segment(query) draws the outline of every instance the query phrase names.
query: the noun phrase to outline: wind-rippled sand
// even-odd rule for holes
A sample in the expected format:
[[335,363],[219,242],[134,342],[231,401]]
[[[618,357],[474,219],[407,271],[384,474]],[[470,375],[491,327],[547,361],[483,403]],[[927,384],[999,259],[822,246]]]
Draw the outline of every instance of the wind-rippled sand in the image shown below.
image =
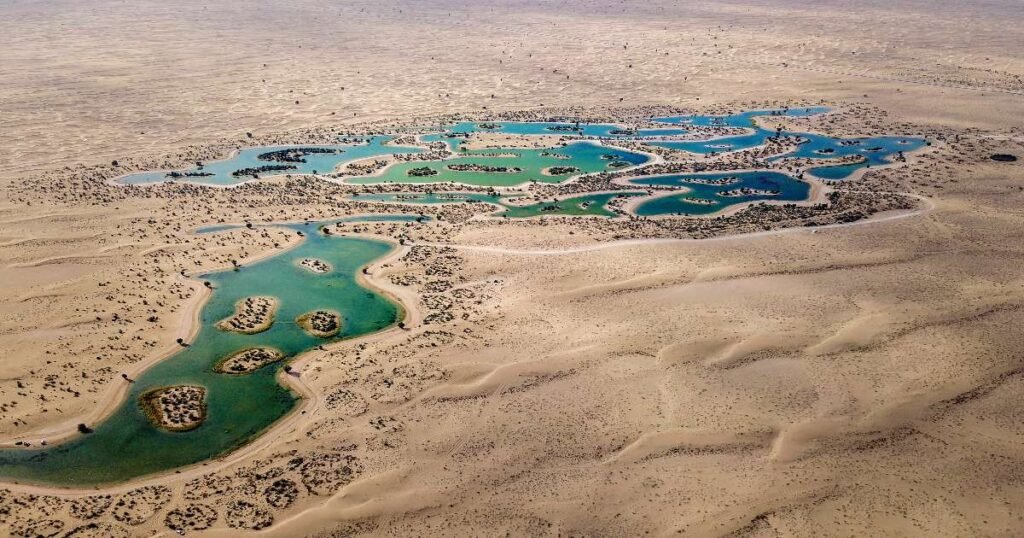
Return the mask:
[[991,153],[1024,155],[1023,14],[1016,2],[724,2],[696,5],[667,2],[259,2],[247,4],[67,1],[0,6],[0,185],[0,346],[6,361],[0,385],[0,441],[52,439],[103,417],[124,393],[124,379],[178,350],[206,293],[200,281],[181,278],[282,251],[300,239],[286,230],[254,228],[196,237],[193,228],[219,222],[318,220],[372,209],[321,195],[302,200],[245,188],[238,194],[198,190],[191,196],[65,199],[58,188],[27,193],[21,180],[68,166],[171,157],[191,145],[230,139],[234,145],[295,129],[425,115],[548,107],[590,113],[618,106],[671,105],[707,112],[822,100],[859,114],[788,121],[787,126],[844,135],[917,134],[905,128],[943,132],[947,139],[914,162],[856,180],[865,189],[915,193],[933,201],[914,216],[862,225],[699,242],[632,243],[587,250],[619,233],[596,221],[476,222],[466,209],[412,208],[452,217],[413,229],[401,223],[348,224],[337,232],[490,248],[411,247],[365,276],[412,308],[404,328],[312,352],[297,362],[305,410],[224,460],[112,488],[66,492],[8,484],[0,492],[0,535],[144,536],[180,529],[234,537],[256,527],[279,536],[468,535],[908,536],[1010,536],[1022,534],[1022,327],[1024,302],[1022,164],[990,162]]

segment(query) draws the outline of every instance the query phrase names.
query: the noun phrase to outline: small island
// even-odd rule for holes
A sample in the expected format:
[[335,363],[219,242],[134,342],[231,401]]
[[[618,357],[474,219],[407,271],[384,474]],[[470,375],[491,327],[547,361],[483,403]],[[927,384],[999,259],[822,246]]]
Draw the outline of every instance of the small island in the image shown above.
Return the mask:
[[272,348],[257,347],[242,350],[229,356],[221,361],[215,366],[214,370],[219,373],[236,374],[246,374],[257,370],[269,364],[282,359],[283,355],[277,350]]
[[760,196],[778,196],[782,192],[778,190],[752,189],[753,188],[744,187],[736,189],[717,192],[717,196],[728,197]]
[[266,172],[277,172],[297,169],[297,166],[291,165],[265,165],[257,167],[250,167],[236,170],[230,174],[235,177],[247,176],[251,176],[258,179],[258,174]]
[[175,179],[181,178],[202,177],[209,177],[214,175],[213,173],[205,172],[185,172],[173,171],[168,173],[167,173],[165,177]]
[[681,199],[682,202],[687,203],[701,205],[715,205],[719,203],[714,200],[710,199],[694,197],[685,197]]
[[331,266],[325,261],[313,258],[304,258],[299,261],[299,265],[307,269],[312,272],[320,274],[326,273],[331,270]]
[[306,156],[316,154],[337,154],[342,153],[340,150],[322,147],[301,147],[299,148],[291,148],[272,151],[259,154],[256,159],[263,161],[267,161],[293,163],[307,163]]
[[318,310],[303,315],[296,319],[296,323],[305,331],[314,336],[321,338],[328,338],[334,336],[340,332],[341,328],[340,315],[336,312],[324,310]]
[[572,158],[568,155],[546,151],[540,152],[540,156],[545,157],[561,160],[568,160]]
[[424,167],[413,168],[407,171],[407,175],[411,177],[424,177],[437,175],[438,171],[428,167],[424,166]]
[[740,182],[739,178],[735,176],[726,176],[728,177],[714,178],[687,178],[683,179],[684,182],[694,184],[721,186],[735,184]]
[[475,164],[453,164],[446,166],[448,170],[460,172],[472,172],[495,173],[518,173],[522,172],[522,169],[518,167],[494,166]]
[[235,314],[217,323],[217,328],[227,331],[232,331],[247,334],[254,334],[268,330],[273,323],[278,303],[277,298],[266,296],[254,296],[243,299],[235,304]]
[[188,385],[158,388],[145,392],[140,397],[140,403],[147,417],[154,425],[167,431],[178,432],[188,431],[199,427],[206,418],[206,389],[200,386]]
[[571,174],[580,172],[580,168],[569,166],[552,166],[554,167],[545,168],[542,172],[543,174],[551,176],[558,176]]

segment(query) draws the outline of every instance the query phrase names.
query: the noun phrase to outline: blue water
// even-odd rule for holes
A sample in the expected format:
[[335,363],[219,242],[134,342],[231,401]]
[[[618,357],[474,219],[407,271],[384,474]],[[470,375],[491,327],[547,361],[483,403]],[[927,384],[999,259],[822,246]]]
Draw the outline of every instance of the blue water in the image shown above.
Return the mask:
[[804,117],[825,113],[829,111],[829,107],[808,107],[804,108],[794,108],[755,110],[727,115],[700,115],[657,117],[650,120],[654,122],[676,125],[688,125],[708,127],[712,126],[733,127],[752,127],[756,125],[755,121],[757,117],[767,116]]
[[448,204],[468,202],[480,202],[501,205],[502,197],[494,194],[463,192],[445,192],[441,193],[376,193],[368,194],[362,193],[351,197],[351,201],[421,204]]
[[[295,165],[296,169],[280,171],[269,171],[257,174],[262,178],[270,176],[292,174],[329,173],[340,165],[357,160],[381,155],[419,153],[424,150],[416,147],[385,145],[386,142],[395,138],[390,136],[373,136],[364,144],[309,145],[268,146],[243,149],[236,156],[223,160],[205,163],[201,169],[197,167],[182,170],[178,172],[193,172],[212,173],[212,176],[194,177],[184,177],[173,180],[216,185],[234,185],[254,179],[252,176],[232,176],[233,172],[247,168],[256,168],[267,165]],[[257,158],[260,154],[276,150],[303,147],[317,147],[338,150],[338,154],[311,154],[304,157],[306,163],[287,163],[272,161],[262,161]],[[171,180],[166,171],[134,173],[118,180],[121,184],[141,184],[165,182]]]
[[[687,133],[688,129],[668,127],[664,128],[640,129],[626,133],[615,133],[627,129],[616,124],[553,122],[463,122],[445,127],[445,132],[426,135],[421,138],[427,142],[443,140],[454,148],[464,139],[460,138],[451,138],[445,135],[489,132],[512,135],[582,136],[600,138],[623,138],[627,139],[682,135]],[[483,125],[494,125],[494,128],[484,128]],[[570,127],[570,131],[562,130]]]
[[[622,167],[638,165],[648,161],[649,156],[618,148],[603,146],[591,141],[575,141],[562,147],[546,149],[525,148],[509,149],[487,149],[460,151],[452,159],[441,161],[417,161],[394,164],[378,175],[354,177],[346,180],[353,184],[394,183],[426,183],[453,182],[469,185],[507,187],[534,181],[542,183],[560,183],[580,174],[617,170],[616,163]],[[451,170],[450,166],[461,164],[502,167],[514,167],[520,170],[499,173],[475,170]],[[572,172],[556,176],[545,174],[544,170],[553,167],[569,167],[577,169]],[[434,175],[417,176],[411,175],[412,170],[426,168],[435,171]]]
[[669,124],[679,124],[709,127],[727,127],[748,129],[749,133],[706,140],[678,141],[666,141],[650,142],[651,145],[701,154],[719,153],[747,149],[763,145],[777,133],[757,126],[756,118],[766,116],[802,117],[825,113],[830,109],[823,107],[812,107],[810,108],[801,108],[749,111],[730,115],[712,116],[691,115],[653,118],[652,121]]
[[[887,164],[901,151],[912,151],[923,147],[927,142],[920,138],[887,136],[853,139],[835,138],[809,133],[782,131],[783,136],[797,136],[808,140],[794,151],[770,160],[775,161],[787,158],[814,158],[823,160],[822,166],[810,168],[808,172],[816,177],[833,180],[844,179],[863,167]],[[701,154],[720,153],[747,149],[763,145],[777,133],[757,126],[756,118],[766,116],[802,117],[828,112],[825,107],[753,111],[725,116],[683,116],[654,118],[658,123],[731,127],[748,129],[749,133],[706,140],[684,141],[649,141],[651,145]],[[842,165],[829,165],[828,160],[852,155],[865,157],[866,161]]]
[[502,196],[494,194],[459,192],[427,193],[387,193],[361,194],[351,199],[357,201],[416,204],[488,203],[495,206],[495,215],[500,217],[515,218],[527,218],[541,216],[591,216],[616,217],[616,213],[606,207],[614,198],[640,196],[645,193],[638,191],[616,191],[600,193],[585,193],[575,196],[533,203],[521,200],[521,195]]
[[803,117],[825,113],[830,109],[826,107],[811,107],[768,110],[757,110],[728,115],[699,115],[660,117],[651,119],[656,122],[677,125],[689,125],[707,127],[727,127],[748,129],[748,133],[705,140],[677,141],[658,141],[649,143],[657,146],[700,154],[718,153],[742,150],[764,145],[770,137],[774,136],[776,132],[756,126],[756,118],[766,116]]
[[[647,144],[705,155],[747,149],[763,145],[777,133],[757,126],[756,118],[768,116],[803,117],[828,112],[827,106],[766,110],[756,110],[727,115],[699,115],[658,117],[650,119],[667,127],[615,133],[625,127],[604,123],[539,122],[463,122],[442,127],[440,132],[420,136],[423,142],[444,141],[455,152],[468,133],[495,132],[512,135],[547,135],[617,139],[643,139]],[[231,172],[268,165],[294,165],[295,169],[257,173],[261,177],[285,174],[328,173],[344,163],[379,155],[422,152],[421,148],[383,145],[394,137],[376,136],[368,139],[368,143],[318,146],[339,150],[339,154],[312,154],[305,156],[306,163],[282,163],[258,160],[259,154],[274,150],[309,146],[285,146],[250,148],[242,150],[233,158],[204,164],[181,172],[200,172],[214,174],[206,177],[183,177],[175,180],[217,185],[234,185],[254,178],[250,175],[233,176]],[[783,131],[782,135],[802,137],[808,141],[792,152],[772,160],[794,157],[822,159],[821,166],[815,166],[807,171],[818,178],[834,180],[848,177],[860,168],[887,164],[901,151],[914,151],[927,143],[924,139],[910,137],[875,137],[860,139],[839,139],[815,134]],[[745,133],[711,139],[680,141],[652,139],[688,133],[687,126],[744,128]],[[125,184],[145,184],[171,180],[164,171],[132,174],[118,181]],[[528,169],[534,152],[519,150],[521,163],[514,158],[506,160],[504,164]],[[863,162],[841,165],[829,164],[830,160],[851,155],[865,157]],[[410,182],[436,182],[446,179],[439,176],[412,180],[399,173],[402,180]],[[376,182],[380,180],[372,178],[351,178],[354,183]],[[499,184],[492,179],[472,182],[478,184]],[[498,149],[476,152],[465,152],[465,156],[502,150]],[[385,173],[388,181],[398,181],[392,173]],[[504,184],[515,178],[510,177],[504,178]],[[415,166],[430,166],[429,161]]]
[[[811,186],[786,174],[772,171],[750,171],[701,174],[680,174],[632,179],[630,183],[635,185],[685,187],[687,192],[654,198],[640,204],[635,209],[635,213],[640,216],[685,215],[703,215],[718,212],[728,207],[743,203],[762,200],[801,201],[807,199]],[[777,195],[754,194],[742,196],[722,196],[720,193],[741,188],[780,191]],[[694,182],[693,180],[715,180],[729,177],[736,178],[737,182],[725,185],[708,185]],[[714,202],[710,204],[687,202],[687,197]]]
[[[810,168],[807,172],[819,178],[833,180],[844,179],[862,167],[889,164],[892,158],[900,152],[914,151],[922,147],[927,143],[923,139],[911,137],[896,137],[888,136],[861,138],[834,138],[816,134],[801,133],[797,135],[805,138],[809,141],[800,145],[796,151],[770,160],[775,161],[785,158],[808,158],[821,159],[824,166]],[[843,165],[827,165],[828,160],[849,155],[865,157],[865,162]]]

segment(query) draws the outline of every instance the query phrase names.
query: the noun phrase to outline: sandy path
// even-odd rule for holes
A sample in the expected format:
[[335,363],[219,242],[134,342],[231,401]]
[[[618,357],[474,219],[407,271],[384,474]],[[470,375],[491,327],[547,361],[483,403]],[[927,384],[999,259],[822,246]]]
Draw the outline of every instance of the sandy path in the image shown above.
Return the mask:
[[463,245],[455,243],[420,243],[421,246],[448,247],[463,250],[519,255],[561,255],[588,252],[628,246],[683,243],[705,243],[738,240],[767,236],[797,233],[816,233],[821,230],[873,224],[903,219],[928,213],[935,209],[935,204],[929,198],[912,193],[885,192],[881,194],[896,194],[915,198],[923,203],[922,207],[910,211],[885,214],[854,222],[824,225],[811,228],[796,227],[707,238],[660,238],[623,240],[559,249],[514,249],[503,247],[480,245]]
[[[225,467],[268,447],[283,434],[293,432],[309,423],[321,404],[319,394],[301,378],[302,367],[343,343],[339,343],[303,354],[292,363],[295,374],[279,373],[277,380],[302,396],[301,404],[241,449],[219,458],[149,476],[143,479],[107,487],[75,488],[14,484],[6,484],[12,489],[33,493],[86,493],[126,491],[141,486],[166,482],[169,476],[185,480]],[[448,243],[420,243],[419,246],[447,247],[463,250],[516,255],[564,255],[635,246],[665,244],[710,243],[795,233],[816,233],[821,230],[873,224],[898,220],[929,213],[937,207],[931,199],[914,193],[898,192],[883,192],[912,197],[922,202],[921,207],[910,211],[882,214],[861,221],[826,225],[811,228],[797,227],[708,238],[664,238],[624,240],[558,249],[517,249],[495,246]],[[391,283],[383,277],[382,267],[404,256],[413,245],[403,245],[356,274],[359,283],[386,295],[404,308],[406,329],[395,327],[357,339],[361,342],[378,341],[404,335],[421,324],[422,317],[417,306],[419,297],[411,290]],[[184,327],[192,337],[199,329],[199,313],[208,296],[200,293],[182,315]],[[102,418],[108,416],[122,403],[128,388],[127,384],[120,386],[92,416]],[[77,424],[82,419],[72,419],[56,427],[47,429],[49,440],[63,439],[77,434]],[[292,249],[301,243],[297,242],[283,250],[270,251],[248,259],[248,263]],[[173,353],[176,349],[137,367],[131,376]],[[0,446],[12,446],[14,441],[41,438],[40,432],[9,440]],[[394,241],[369,234],[346,234],[345,237],[356,237],[386,241],[394,245]],[[189,283],[204,289],[197,280],[187,279]]]

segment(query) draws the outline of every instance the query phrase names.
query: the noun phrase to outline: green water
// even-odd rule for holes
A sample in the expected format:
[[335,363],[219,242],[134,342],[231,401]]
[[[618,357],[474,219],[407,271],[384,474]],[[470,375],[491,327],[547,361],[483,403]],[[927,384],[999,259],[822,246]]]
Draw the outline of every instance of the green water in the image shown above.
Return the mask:
[[[215,373],[212,368],[222,358],[248,346],[273,346],[290,358],[323,343],[379,331],[397,322],[401,315],[400,307],[381,295],[358,285],[355,275],[364,266],[387,254],[393,248],[385,242],[323,235],[316,224],[288,226],[307,237],[298,247],[235,271],[229,270],[200,277],[215,286],[211,297],[201,312],[201,328],[192,345],[150,367],[132,383],[127,400],[112,416],[97,424],[89,424],[95,431],[58,445],[42,448],[0,450],[0,478],[35,483],[78,486],[117,482],[206,460],[243,445],[294,408],[298,398],[274,379],[284,360],[243,376]],[[207,420],[192,431],[171,433],[153,426],[139,407],[138,395],[152,388],[180,384],[197,384],[207,388]],[[272,329],[252,336],[215,329],[216,322],[233,314],[235,301],[252,295],[270,295],[279,298],[279,306]],[[318,309],[336,310],[344,317],[341,334],[326,340],[310,336],[293,322],[301,314]],[[314,257],[330,263],[332,272],[317,275],[295,263],[305,257]]]
[[[394,164],[378,176],[346,178],[346,182],[355,184],[392,183],[427,183],[450,182],[480,186],[511,186],[533,181],[545,183],[559,183],[579,174],[616,170],[616,166],[622,167],[642,164],[649,159],[644,155],[588,142],[576,142],[560,148],[534,149],[487,149],[457,152],[456,158],[440,161],[417,161]],[[509,172],[458,171],[449,169],[449,165],[474,165],[492,167],[518,168],[518,171]],[[542,172],[551,167],[573,167],[579,170],[559,175],[548,175]],[[438,173],[432,175],[418,176],[410,175],[409,171],[420,168],[427,168]]]
[[617,197],[630,197],[645,194],[638,192],[621,192],[617,193],[609,193],[591,194],[521,206],[504,204],[505,210],[496,215],[511,218],[525,218],[543,215],[562,216],[592,216],[615,217],[616,213],[607,208],[608,202]]
[[631,197],[646,194],[639,191],[618,191],[620,192],[587,194],[563,199],[522,205],[511,202],[521,196],[503,196],[494,194],[450,192],[438,193],[385,193],[361,194],[350,199],[358,201],[429,205],[467,203],[484,203],[496,206],[496,216],[512,218],[526,218],[544,215],[559,216],[594,216],[615,217],[616,213],[607,208],[607,204],[616,197]]

